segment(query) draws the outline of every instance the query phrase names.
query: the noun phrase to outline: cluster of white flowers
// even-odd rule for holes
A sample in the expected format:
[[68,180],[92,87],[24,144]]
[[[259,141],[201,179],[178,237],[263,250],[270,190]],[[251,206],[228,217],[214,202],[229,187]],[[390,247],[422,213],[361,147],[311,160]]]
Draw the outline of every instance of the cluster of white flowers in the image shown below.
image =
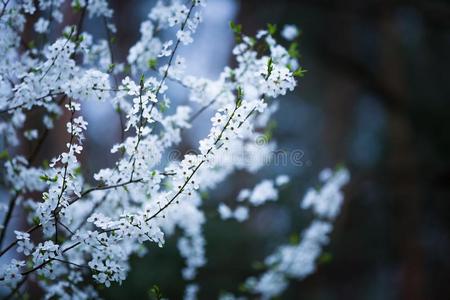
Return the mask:
[[185,291],[184,300],[193,300],[197,299],[197,294],[199,289],[198,285],[194,284],[189,284],[191,285],[187,285]]
[[289,244],[280,246],[275,252],[267,257],[264,262],[268,270],[258,277],[249,277],[245,283],[250,292],[261,295],[261,299],[270,299],[281,294],[286,289],[289,278],[302,279],[314,272],[316,267],[316,261],[322,253],[322,248],[330,241],[328,236],[332,229],[332,225],[331,221],[336,217],[342,204],[342,194],[341,189],[349,180],[349,172],[345,169],[340,169],[333,173],[330,169],[326,169],[319,175],[323,185],[318,192],[315,192],[314,197],[310,195],[311,191],[309,190],[301,202],[302,208],[308,208],[312,205],[316,218],[306,230],[302,234],[300,242],[296,244]]
[[22,156],[17,156],[5,162],[4,166],[5,170],[5,178],[9,184],[14,186],[15,189],[29,192],[36,191],[42,191],[46,187],[46,183],[41,180],[40,177],[43,171],[41,168],[29,167],[26,159]]
[[279,194],[277,188],[287,184],[289,181],[289,177],[286,175],[279,175],[275,180],[271,180],[265,179],[256,185],[253,190],[245,189],[241,190],[236,200],[241,203],[239,204],[234,211],[227,205],[221,202],[218,208],[218,212],[222,220],[233,219],[242,222],[248,219],[249,215],[249,207],[244,205],[248,201],[248,205],[255,206],[259,206],[263,204],[268,201],[274,201],[278,200]]
[[239,206],[233,211],[225,204],[221,203],[218,208],[218,212],[219,212],[221,218],[225,220],[228,219],[235,219],[239,222],[243,222],[244,221],[248,218],[249,212],[248,213],[248,208],[244,206]]
[[312,208],[315,214],[324,218],[334,218],[339,214],[343,199],[343,195],[340,191],[341,187],[349,181],[349,173],[344,171],[334,173],[329,169],[325,169],[320,173],[319,178],[324,185],[320,190],[310,189],[307,192],[300,206],[304,209]]
[[25,232],[15,231],[17,242],[18,240],[17,246],[18,244],[17,251],[18,253],[22,253],[22,252],[26,255],[30,255],[31,251],[34,247],[34,245],[30,240],[30,234],[29,234]]
[[[261,145],[256,141],[278,107],[274,98],[293,90],[296,85],[295,72],[299,64],[296,58],[273,38],[273,32],[262,30],[254,37],[245,36],[235,28],[238,43],[233,50],[237,64],[235,68],[225,67],[216,80],[196,77],[188,74],[184,58],[177,53],[178,48],[192,43],[196,29],[202,20],[201,12],[206,0],[193,0],[185,4],[180,1],[158,1],[140,27],[141,37],[129,51],[126,62],[114,62],[111,44],[116,30],[112,20],[113,12],[106,0],[71,0],[72,13],[80,18],[74,25],[64,27],[59,38],[52,40],[58,27],[53,23],[66,21],[60,9],[65,6],[65,0],[5,1],[0,5],[0,150],[2,189],[10,191],[10,199],[5,211],[0,239],[0,256],[6,260],[7,252],[12,259],[0,267],[0,284],[10,287],[15,294],[29,279],[37,282],[48,298],[75,299],[97,298],[96,283],[108,287],[125,279],[129,270],[130,255],[144,255],[154,244],[163,247],[166,236],[174,235],[177,228],[183,233],[178,236],[178,249],[187,264],[181,273],[186,280],[194,280],[198,269],[207,263],[203,226],[207,220],[202,207],[202,193],[213,189],[237,170],[253,173],[261,169],[275,146],[273,141]],[[85,100],[108,102],[126,122],[123,127],[123,139],[111,148],[117,159],[113,166],[95,171],[93,178],[85,176],[86,167],[80,160],[88,124],[80,113]],[[241,222],[248,218],[248,205],[258,206],[278,198],[278,187],[290,182],[288,177],[281,176],[273,180],[264,180],[253,189],[241,192],[237,208],[233,210],[224,204],[219,206],[219,213],[223,219],[233,218]],[[180,161],[162,162],[163,155],[182,141],[182,131],[190,128],[193,120],[207,108],[215,110],[209,134],[200,141],[198,152],[185,154]],[[326,179],[334,184],[320,192],[311,192],[303,206],[314,208],[319,215],[330,218],[336,215],[342,200],[332,197],[346,179],[336,175]],[[62,146],[53,148],[63,152],[40,164],[37,158],[51,130],[66,128],[59,136]],[[171,115],[164,110],[171,105],[167,80],[179,83],[189,90],[189,105],[178,105]],[[85,15],[105,25],[107,37],[97,38],[82,29]],[[36,39],[37,45],[23,40],[26,19],[34,13],[34,30],[45,38]],[[11,228],[11,214],[21,208],[30,227],[26,229]],[[200,287],[190,282],[185,291],[185,299],[194,299]],[[26,121],[36,109],[42,117],[39,124]],[[295,276],[295,270],[278,269],[291,276]],[[160,40],[174,31],[174,40]],[[322,245],[324,240],[316,237],[315,244]],[[12,240],[8,245],[6,236],[13,234]],[[24,148],[31,149],[29,153],[20,153]],[[17,148],[22,143],[29,147]]]

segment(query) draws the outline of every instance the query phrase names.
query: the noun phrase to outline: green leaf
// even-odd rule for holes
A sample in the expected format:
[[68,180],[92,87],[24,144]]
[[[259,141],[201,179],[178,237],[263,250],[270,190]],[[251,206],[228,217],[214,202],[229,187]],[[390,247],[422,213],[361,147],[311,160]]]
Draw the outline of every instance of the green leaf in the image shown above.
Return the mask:
[[124,67],[124,73],[126,74],[130,74],[131,72],[131,66],[130,64],[126,64]]
[[308,72],[307,70],[302,68],[303,67],[299,67],[298,69],[293,72],[293,75],[297,77],[301,77],[300,78],[304,77],[305,73]]
[[234,23],[233,21],[230,21],[230,27],[231,29],[234,33],[235,37],[235,41],[238,43],[240,43],[242,39],[241,34],[242,36],[242,25]]
[[9,153],[7,149],[6,149],[0,152],[0,160],[3,159],[9,159],[10,155],[9,157]]
[[58,180],[58,176],[56,175],[53,177],[48,177],[50,176],[43,174],[45,175],[42,175],[39,177],[42,181],[47,182],[56,182]]
[[39,177],[42,181],[46,182],[50,179],[49,178],[47,175],[42,175]]
[[78,166],[78,167],[74,169],[74,174],[75,176],[80,175],[81,175],[82,171],[81,173],[82,170],[80,166]]
[[277,124],[275,120],[271,120],[266,127],[264,131],[265,141],[270,141],[272,139],[273,133],[275,129],[277,126]]
[[80,1],[78,0],[76,0],[72,2],[72,7],[74,11],[75,12],[77,13],[81,11],[82,7]]
[[331,262],[333,258],[332,254],[329,252],[323,252],[321,256],[320,256],[318,260],[319,264],[327,264]]
[[235,21],[230,21],[230,27],[232,31],[236,34],[241,34],[242,32],[242,26],[241,24],[237,24],[233,22]]
[[142,90],[144,87],[144,82],[145,78],[143,73],[140,78],[140,86]]
[[108,68],[107,73],[112,73],[116,65],[112,63],[113,64],[109,64]]
[[230,70],[230,77],[229,77],[231,82],[235,82],[236,80],[236,75],[234,71],[232,70]]
[[270,57],[267,64],[267,72],[266,81],[269,78],[273,70],[273,61],[271,57]]
[[299,58],[300,56],[298,49],[298,43],[296,42],[294,42],[289,46],[288,53],[290,56],[290,57],[295,58]]
[[157,66],[157,60],[154,58],[152,58],[148,60],[147,65],[148,63],[148,68],[154,70],[156,70]]
[[338,163],[335,168],[335,171],[340,171],[344,169],[346,169],[346,168],[345,164],[341,162],[342,163]]
[[168,108],[165,102],[164,101],[160,101],[158,105],[159,105],[159,110],[164,113],[167,109]]
[[201,199],[205,200],[209,198],[209,195],[207,191],[201,191],[200,194]]
[[173,187],[171,183],[168,181],[164,181],[163,184],[164,188],[167,189],[171,189]]
[[276,33],[277,29],[277,25],[275,24],[268,23],[267,26],[269,34],[273,36]]
[[161,300],[163,297],[163,296],[160,289],[157,285],[153,285],[148,292],[150,300],[151,299]]
[[49,167],[49,162],[47,159],[43,161],[42,164],[42,165],[44,169],[48,169]]
[[35,216],[32,220],[35,225],[39,225],[40,224],[40,220],[39,217]]
[[289,242],[291,245],[295,245],[299,243],[300,241],[299,235],[296,233],[292,234],[291,235],[289,238]]
[[265,267],[264,263],[257,261],[252,263],[252,268],[255,270],[261,270],[265,269]]
[[238,288],[240,292],[244,293],[248,292],[248,290],[247,286],[243,283],[241,284],[240,284],[239,288]]
[[241,106],[244,94],[244,93],[241,87],[237,87],[237,91],[236,106],[239,108]]
[[35,41],[33,40],[32,40],[27,43],[27,47],[30,49],[32,49],[36,47]]

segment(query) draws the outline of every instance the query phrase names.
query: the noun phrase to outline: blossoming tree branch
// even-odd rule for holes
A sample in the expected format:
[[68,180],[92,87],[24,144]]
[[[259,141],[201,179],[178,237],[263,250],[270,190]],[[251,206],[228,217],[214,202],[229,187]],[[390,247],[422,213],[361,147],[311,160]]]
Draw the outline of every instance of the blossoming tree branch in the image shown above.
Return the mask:
[[[178,239],[178,250],[186,262],[181,274],[186,281],[185,299],[195,299],[200,286],[195,283],[197,270],[207,263],[207,250],[202,228],[207,220],[202,205],[201,193],[213,190],[237,170],[254,173],[261,169],[276,144],[273,140],[262,145],[256,143],[278,106],[278,98],[293,90],[304,71],[299,64],[295,40],[298,34],[296,26],[286,26],[281,33],[287,48],[275,41],[276,28],[272,25],[253,36],[245,36],[240,25],[230,23],[237,40],[233,52],[237,66],[224,68],[216,80],[195,77],[189,74],[185,62],[178,50],[193,43],[195,31],[202,21],[202,13],[207,1],[158,1],[140,27],[140,39],[130,48],[125,62],[115,61],[113,47],[116,28],[112,21],[113,13],[106,0],[2,0],[0,6],[0,129],[1,189],[7,197],[1,204],[2,215],[0,239],[0,284],[10,289],[8,297],[17,297],[30,281],[38,284],[47,298],[70,299],[98,298],[97,287],[122,283],[130,269],[130,256],[151,253],[154,246],[164,247],[165,239],[178,228],[183,232]],[[264,260],[265,271],[246,280],[243,294],[223,293],[220,299],[244,299],[253,295],[266,299],[280,295],[286,288],[290,279],[301,279],[315,271],[315,263],[328,239],[333,219],[338,215],[343,199],[341,189],[349,180],[349,173],[343,168],[334,170],[326,169],[319,175],[320,188],[308,190],[298,209],[311,209],[316,219],[300,235],[298,243],[280,246]],[[81,113],[86,101],[95,103],[106,102],[113,107],[123,124],[121,141],[110,149],[118,158],[113,166],[95,171],[93,178],[84,177],[86,166],[79,161],[88,125]],[[243,222],[250,216],[251,208],[278,199],[279,189],[290,183],[288,176],[280,175],[243,190],[237,195],[234,209],[222,202],[217,208],[221,218]],[[179,161],[162,162],[163,155],[182,142],[182,132],[194,126],[193,120],[208,109],[216,111],[209,124],[209,134],[199,141],[198,152],[185,154]],[[37,160],[50,131],[59,128],[64,121],[65,133],[59,142],[64,151],[42,163]],[[168,92],[168,81],[176,82],[189,91],[189,104],[175,106],[168,114],[171,101]],[[104,26],[106,35],[97,39],[82,27],[88,17]],[[49,33],[57,30],[55,24],[66,24],[64,12],[69,4],[78,20],[64,26],[57,39],[51,41]],[[28,20],[35,20],[32,26],[36,39],[31,42],[23,39]],[[30,129],[25,123],[35,111],[40,112],[37,126]],[[12,215],[25,216],[28,229],[12,221]],[[256,153],[261,159],[247,159]]]

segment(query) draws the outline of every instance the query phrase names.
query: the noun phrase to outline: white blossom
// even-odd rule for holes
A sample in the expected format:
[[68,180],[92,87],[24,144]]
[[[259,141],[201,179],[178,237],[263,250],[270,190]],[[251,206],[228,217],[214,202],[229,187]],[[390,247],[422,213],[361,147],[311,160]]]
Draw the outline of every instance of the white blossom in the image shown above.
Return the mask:
[[38,138],[38,131],[35,129],[31,129],[33,130],[28,130],[24,132],[24,135],[27,140],[34,140]]
[[[316,218],[307,229],[303,232],[299,243],[282,245],[277,248],[275,252],[265,258],[264,264],[268,267],[268,270],[258,277],[252,277],[248,278],[245,284],[252,293],[261,295],[261,299],[269,299],[280,295],[286,289],[287,285],[288,279],[292,278],[300,280],[313,273],[316,268],[316,261],[322,253],[322,249],[329,241],[329,235],[332,229],[332,225],[329,221],[325,221],[320,218],[330,216],[323,211],[315,209]],[[336,198],[341,199],[341,187],[348,182],[349,174],[345,168],[330,174],[330,176],[320,190],[326,190],[326,196],[321,199],[322,205],[333,207],[330,211],[334,213],[339,211],[342,201],[336,202]],[[329,168],[325,172],[330,173]],[[308,205],[303,208],[308,208],[310,201]],[[308,197],[308,191],[305,199]],[[329,188],[333,185],[333,189]],[[333,214],[333,218],[337,215]]]
[[199,286],[195,284],[190,284],[186,286],[183,300],[195,300],[197,299],[197,295],[199,288]]
[[280,175],[276,177],[275,182],[277,186],[282,186],[288,183],[289,183],[290,180],[288,176],[286,175]]
[[50,23],[49,21],[43,18],[39,18],[37,22],[35,23],[34,27],[35,31],[39,33],[43,33],[47,32],[48,28],[48,27]]
[[283,37],[287,40],[291,41],[295,39],[299,34],[299,32],[298,28],[294,25],[285,25],[281,33]]
[[269,180],[263,180],[263,181],[256,185],[253,190],[249,198],[250,203],[254,205],[254,206],[258,206],[266,202],[267,201],[274,201],[278,199],[278,192],[275,188],[273,181]]
[[318,191],[310,188],[305,195],[301,203],[301,207],[305,209],[311,207],[318,216],[334,219],[339,212],[343,199],[343,195],[341,191],[342,186],[349,182],[349,175],[348,171],[344,169],[340,170],[333,174],[329,169],[326,169],[320,173],[320,179],[325,182],[324,186]]
[[241,222],[245,221],[248,217],[249,213],[248,212],[248,208],[243,206],[239,206],[233,211],[226,205],[222,203],[219,206],[218,211],[221,218],[222,219],[226,220],[231,218],[235,219],[239,222]]

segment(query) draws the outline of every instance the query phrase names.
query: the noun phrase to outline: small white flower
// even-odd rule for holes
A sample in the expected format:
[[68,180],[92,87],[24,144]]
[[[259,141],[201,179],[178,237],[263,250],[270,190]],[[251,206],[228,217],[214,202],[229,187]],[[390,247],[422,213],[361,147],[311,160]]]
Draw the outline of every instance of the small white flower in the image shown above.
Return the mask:
[[281,34],[286,40],[291,41],[295,39],[299,34],[299,32],[298,28],[294,25],[285,25],[281,33]]
[[257,206],[261,205],[267,201],[274,201],[278,199],[278,191],[275,189],[273,181],[269,180],[264,180],[259,183],[259,184],[255,186],[249,199],[250,203],[251,203],[255,206]]
[[176,35],[177,35],[177,38],[185,45],[187,45],[193,42],[193,39],[191,35],[191,32],[187,30],[179,30]]
[[34,28],[36,32],[40,33],[44,33],[47,32],[50,22],[47,20],[43,18],[39,18],[37,22],[34,24]]
[[218,211],[220,215],[221,218],[225,220],[231,218],[232,214],[232,212],[230,208],[226,205],[222,203],[219,206]]
[[277,186],[281,186],[286,184],[290,182],[289,176],[285,175],[280,175],[276,177],[275,182]]
[[171,45],[172,46],[174,41],[170,40],[166,42],[165,42],[162,47],[160,54],[157,56],[161,57],[170,56],[172,53]]
[[32,129],[34,130],[28,130],[24,132],[24,135],[26,139],[32,141],[30,140],[34,140],[38,138],[38,133],[37,129]]
[[242,222],[248,219],[249,214],[248,209],[247,207],[239,206],[239,208],[238,206],[234,212],[234,216],[235,218],[238,222]]

